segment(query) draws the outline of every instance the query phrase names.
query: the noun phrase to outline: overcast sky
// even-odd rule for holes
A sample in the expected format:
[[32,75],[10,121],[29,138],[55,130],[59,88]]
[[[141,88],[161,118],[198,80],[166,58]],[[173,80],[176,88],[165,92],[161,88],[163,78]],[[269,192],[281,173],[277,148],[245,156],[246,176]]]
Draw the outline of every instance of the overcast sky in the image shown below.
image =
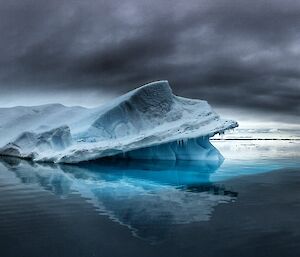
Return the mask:
[[300,1],[254,0],[185,0],[134,0],[128,1],[104,0],[0,0],[0,106],[29,105],[57,102],[69,105],[96,106],[139,85],[158,79],[167,79],[177,95],[208,100],[211,105],[228,117],[240,119],[250,122],[263,121],[300,124]]

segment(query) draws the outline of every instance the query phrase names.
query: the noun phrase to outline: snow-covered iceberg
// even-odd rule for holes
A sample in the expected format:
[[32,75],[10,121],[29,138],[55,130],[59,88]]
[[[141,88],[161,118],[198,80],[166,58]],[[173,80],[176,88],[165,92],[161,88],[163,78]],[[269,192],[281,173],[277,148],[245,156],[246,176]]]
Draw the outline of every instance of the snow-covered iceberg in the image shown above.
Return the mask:
[[230,120],[222,120],[212,109],[206,101],[185,98],[174,95],[167,81],[159,81],[142,86],[119,97],[107,104],[96,108],[68,107],[58,104],[29,107],[0,108],[0,154],[31,159],[37,161],[44,161],[73,163],[112,156],[119,158],[174,160],[218,160],[222,158],[218,151],[209,143],[209,138],[216,134],[238,126],[237,122]]

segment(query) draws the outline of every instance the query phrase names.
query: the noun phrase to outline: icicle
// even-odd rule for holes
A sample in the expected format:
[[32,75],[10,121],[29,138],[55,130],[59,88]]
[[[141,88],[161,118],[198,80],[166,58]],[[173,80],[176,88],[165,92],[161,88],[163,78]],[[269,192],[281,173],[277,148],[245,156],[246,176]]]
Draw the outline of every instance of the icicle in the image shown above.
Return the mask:
[[183,139],[184,146],[186,146],[188,142],[188,139],[186,138]]

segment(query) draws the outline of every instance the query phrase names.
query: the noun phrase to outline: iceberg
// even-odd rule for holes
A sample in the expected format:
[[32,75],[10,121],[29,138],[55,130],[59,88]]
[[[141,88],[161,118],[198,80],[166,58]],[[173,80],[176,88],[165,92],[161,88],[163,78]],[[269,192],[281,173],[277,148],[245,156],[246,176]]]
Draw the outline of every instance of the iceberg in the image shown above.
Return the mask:
[[217,134],[238,126],[237,121],[221,119],[206,101],[185,98],[174,95],[168,81],[158,81],[147,84],[129,92],[102,106],[94,108],[74,107],[67,107],[60,104],[51,104],[39,106],[25,107],[0,108],[0,154],[30,159],[36,161],[71,163],[93,160],[106,157],[115,158],[124,158],[156,160],[220,160],[222,157],[216,148],[210,143],[209,138]]

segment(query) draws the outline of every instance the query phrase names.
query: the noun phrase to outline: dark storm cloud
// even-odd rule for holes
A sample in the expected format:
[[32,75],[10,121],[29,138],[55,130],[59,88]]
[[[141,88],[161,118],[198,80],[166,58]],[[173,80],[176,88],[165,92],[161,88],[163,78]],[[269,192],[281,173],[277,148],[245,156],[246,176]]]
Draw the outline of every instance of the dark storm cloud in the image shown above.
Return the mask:
[[13,0],[0,2],[0,100],[19,91],[45,92],[45,99],[50,91],[71,95],[79,91],[107,92],[111,94],[121,94],[141,84],[158,79],[168,79],[176,94],[206,99],[213,105],[221,108],[244,109],[259,115],[267,115],[270,119],[291,122],[299,122],[300,100],[300,5],[298,1],[278,1],[274,0],[234,1],[202,1],[192,0],[183,2],[178,0],[158,1],[134,0],[130,1],[64,0]]

